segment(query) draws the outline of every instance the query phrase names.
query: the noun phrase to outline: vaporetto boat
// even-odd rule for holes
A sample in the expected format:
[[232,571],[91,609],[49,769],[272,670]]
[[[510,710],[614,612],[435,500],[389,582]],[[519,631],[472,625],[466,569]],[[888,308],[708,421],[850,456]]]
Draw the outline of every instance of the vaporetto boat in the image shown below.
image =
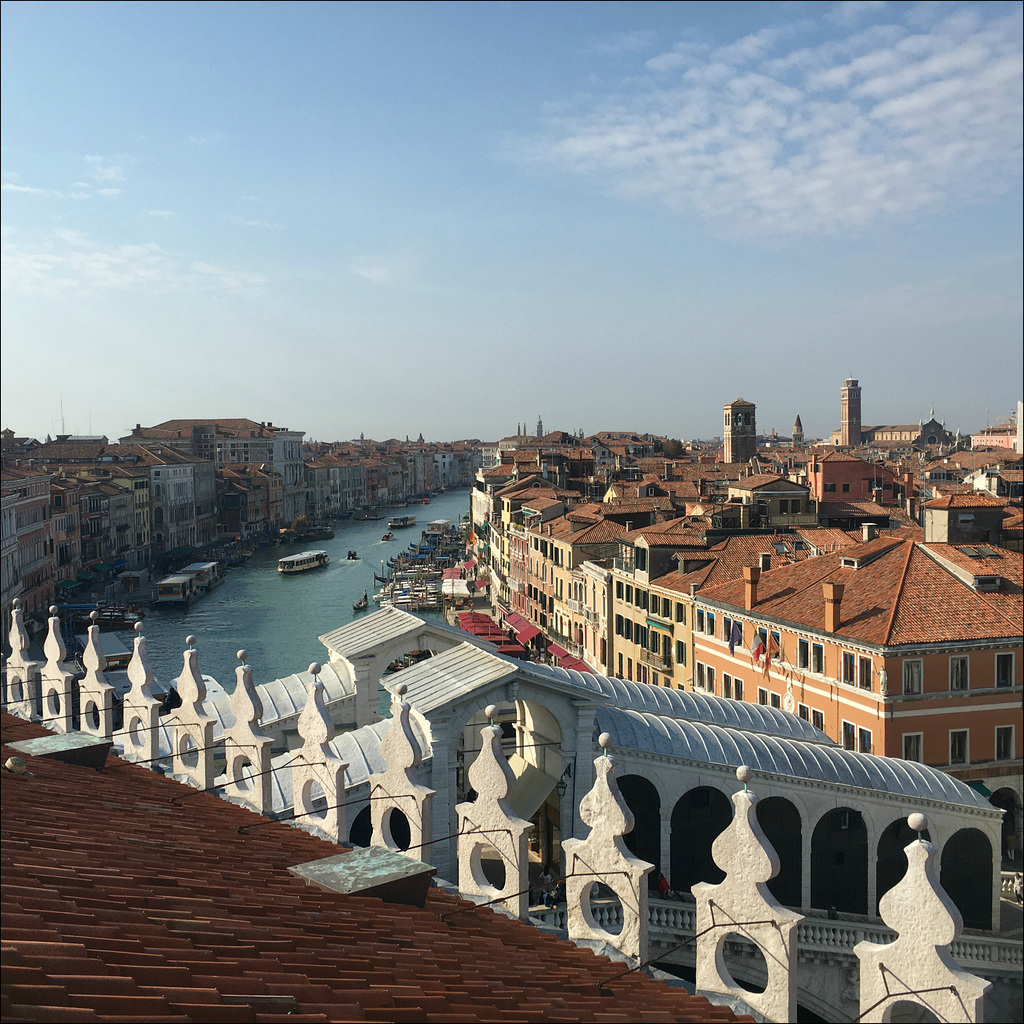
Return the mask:
[[284,574],[293,574],[312,570],[327,565],[330,560],[328,553],[323,550],[310,550],[281,558],[278,562],[278,572]]

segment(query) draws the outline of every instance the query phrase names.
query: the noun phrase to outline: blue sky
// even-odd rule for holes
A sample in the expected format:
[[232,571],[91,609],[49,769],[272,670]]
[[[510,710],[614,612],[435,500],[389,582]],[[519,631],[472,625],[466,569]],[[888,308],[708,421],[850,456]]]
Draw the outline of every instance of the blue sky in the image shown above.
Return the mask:
[[133,425],[184,416],[252,416],[328,439],[357,436],[498,437],[542,415],[547,429],[644,429],[684,438],[719,434],[722,404],[741,395],[757,404],[759,427],[788,432],[798,412],[809,436],[837,427],[840,383],[849,374],[862,380],[865,423],[913,422],[930,412],[967,431],[1006,418],[1021,394],[1021,5],[864,3],[2,4],[3,426],[40,437],[64,429],[120,436]]

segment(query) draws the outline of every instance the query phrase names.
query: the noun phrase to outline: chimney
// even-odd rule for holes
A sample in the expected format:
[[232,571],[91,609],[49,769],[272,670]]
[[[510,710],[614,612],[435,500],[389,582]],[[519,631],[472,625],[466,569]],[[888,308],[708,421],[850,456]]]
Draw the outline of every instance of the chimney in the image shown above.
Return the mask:
[[759,554],[759,567],[761,572],[765,572],[771,569],[771,554],[767,552],[764,552]]
[[862,541],[866,543],[872,541],[878,537],[876,524],[866,523],[862,525]]
[[834,633],[839,630],[841,623],[841,605],[844,589],[844,585],[840,583],[824,582],[823,587],[825,606],[825,630],[830,633]]
[[760,569],[755,567],[743,567],[744,589],[744,600],[746,610],[750,610],[757,604],[757,587],[760,575]]

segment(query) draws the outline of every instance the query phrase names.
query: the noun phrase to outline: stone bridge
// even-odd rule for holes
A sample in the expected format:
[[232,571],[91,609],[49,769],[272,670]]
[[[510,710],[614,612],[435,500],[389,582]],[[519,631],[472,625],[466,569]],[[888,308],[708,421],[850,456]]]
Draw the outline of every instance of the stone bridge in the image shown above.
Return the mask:
[[[854,1021],[859,1013],[859,963],[852,949],[859,942],[889,943],[896,934],[881,924],[851,919],[832,919],[805,911],[806,917],[797,928],[798,1005],[824,1019],[841,1024]],[[961,935],[951,946],[952,955],[963,968],[994,983],[985,1000],[986,1020],[1020,1021],[1024,951],[1021,941],[982,935]],[[654,966],[692,979],[696,959],[694,943],[684,941],[694,937],[695,902],[691,896],[668,900],[653,898],[649,900],[650,957],[657,960]],[[726,961],[733,977],[757,990],[764,987],[766,976],[763,960],[749,944],[736,942],[726,945]],[[621,908],[617,902],[596,900],[592,909],[599,924],[614,935],[621,922]],[[530,914],[534,921],[559,930],[566,929],[566,911],[562,907],[552,910],[536,908]]]

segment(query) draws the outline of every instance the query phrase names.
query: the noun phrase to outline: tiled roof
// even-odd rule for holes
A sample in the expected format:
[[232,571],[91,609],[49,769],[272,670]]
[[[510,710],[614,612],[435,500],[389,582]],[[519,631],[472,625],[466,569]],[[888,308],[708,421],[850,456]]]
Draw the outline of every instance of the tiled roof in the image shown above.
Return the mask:
[[[322,891],[289,874],[287,867],[337,854],[334,845],[173,782],[147,769],[111,757],[102,772],[34,757],[25,776],[2,772],[2,836],[3,962],[0,1010],[5,1022],[74,1020],[215,1022],[412,1021],[729,1021],[733,1013],[636,972],[622,976],[624,967],[532,927],[432,890],[423,908],[396,905],[373,898]],[[4,742],[44,734],[41,727],[2,716]]]
[[1001,498],[982,491],[971,491],[963,493],[951,493],[927,502],[924,507],[931,509],[977,508],[984,507],[1000,507],[1006,504],[1006,499]]
[[[999,572],[1005,580],[999,591],[981,592],[974,590],[927,553],[925,546],[910,540],[881,539],[761,573],[756,605],[750,616],[781,620],[819,631],[824,630],[824,581],[844,584],[838,635],[871,644],[891,645],[1021,637],[1023,610],[1021,554],[1004,550]],[[705,598],[744,608],[744,585],[741,579],[702,591]],[[874,552],[878,556],[857,568],[844,567],[843,560]]]

